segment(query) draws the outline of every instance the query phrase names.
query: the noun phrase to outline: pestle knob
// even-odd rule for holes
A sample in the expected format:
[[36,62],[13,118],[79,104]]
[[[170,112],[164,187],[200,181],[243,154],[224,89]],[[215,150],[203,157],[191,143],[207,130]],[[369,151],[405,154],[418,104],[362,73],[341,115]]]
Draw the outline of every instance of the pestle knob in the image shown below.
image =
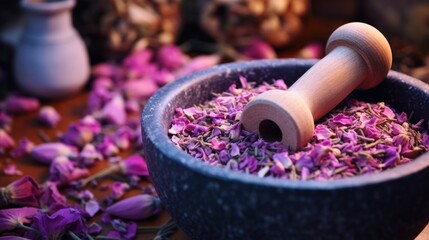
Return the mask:
[[312,67],[287,90],[270,90],[259,95],[249,102],[244,109],[241,117],[241,121],[245,129],[257,133],[267,141],[282,141],[285,145],[294,150],[306,145],[313,135],[314,129],[314,122],[330,111],[355,89],[368,89],[374,87],[384,80],[392,64],[392,54],[388,41],[378,30],[371,26],[363,23],[354,22],[343,25],[334,31],[328,40],[326,48],[327,55]]

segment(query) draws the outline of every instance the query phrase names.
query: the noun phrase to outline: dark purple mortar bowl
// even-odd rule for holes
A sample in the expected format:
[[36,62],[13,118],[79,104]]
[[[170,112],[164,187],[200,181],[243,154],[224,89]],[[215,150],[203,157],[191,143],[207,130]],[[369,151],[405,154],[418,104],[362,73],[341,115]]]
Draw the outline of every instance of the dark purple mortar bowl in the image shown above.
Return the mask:
[[[213,92],[221,92],[226,90],[230,84],[237,83],[240,75],[247,77],[248,81],[260,82],[283,78],[289,86],[317,61],[288,59],[244,62],[220,65],[182,78],[160,89],[148,102],[142,114],[142,130],[145,155],[153,183],[164,205],[181,229],[192,239],[214,239],[218,240],[235,239],[334,239],[349,240],[356,239],[399,240],[414,239],[423,229],[429,220],[429,154],[420,157],[414,161],[383,172],[329,181],[298,181],[263,178],[208,165],[184,152],[171,142],[167,133],[174,112],[177,107],[189,107],[210,99]],[[384,101],[398,111],[406,112],[413,122],[429,117],[429,86],[418,80],[391,70],[385,81],[380,85],[370,90],[352,92],[353,97],[367,101]]]

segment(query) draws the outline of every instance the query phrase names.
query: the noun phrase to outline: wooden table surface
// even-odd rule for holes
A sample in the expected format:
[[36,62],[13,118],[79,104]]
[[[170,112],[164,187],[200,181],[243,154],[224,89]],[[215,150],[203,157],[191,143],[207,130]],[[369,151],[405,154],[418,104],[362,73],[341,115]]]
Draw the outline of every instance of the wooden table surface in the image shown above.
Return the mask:
[[[66,99],[48,102],[43,102],[43,105],[52,105],[61,113],[62,119],[59,125],[55,128],[49,128],[42,126],[36,121],[37,111],[35,112],[18,115],[13,117],[12,133],[11,134],[16,141],[25,136],[36,143],[42,143],[42,139],[38,136],[38,132],[42,131],[48,136],[54,140],[59,132],[64,132],[70,123],[81,118],[85,108],[88,94],[83,90],[81,93]],[[48,176],[48,166],[39,164],[27,157],[21,159],[13,160],[17,165],[19,169],[23,171],[24,175],[31,175],[40,183],[44,182]],[[169,220],[169,213],[164,209],[160,215],[148,220],[139,222],[139,226],[159,226]],[[20,177],[18,176],[8,176],[0,174],[0,187],[3,187]],[[102,160],[89,169],[91,173],[95,173],[107,167],[108,163]],[[138,237],[135,239],[151,239],[155,236],[155,232],[138,232]],[[97,199],[101,201],[106,193],[98,188],[90,188]],[[416,239],[417,240],[429,240],[429,224]],[[170,239],[175,240],[186,240],[190,239],[180,230]],[[100,218],[102,214],[98,213],[91,221],[101,222]],[[125,197],[137,194],[138,190],[132,190],[127,193]],[[0,158],[0,164],[4,164],[7,156],[3,155]],[[106,225],[102,225],[104,235],[110,228]],[[112,179],[105,179],[100,182],[107,183],[112,182]],[[131,153],[129,152],[124,152],[123,157]],[[142,182],[143,186],[149,182]]]
[[[47,102],[42,102],[42,105],[52,105],[62,115],[62,119],[56,128],[50,128],[43,126],[37,122],[37,117],[38,111],[13,116],[12,130],[11,135],[16,142],[23,137],[27,137],[36,144],[43,142],[38,133],[42,132],[54,140],[59,132],[65,132],[71,122],[77,121],[83,116],[88,94],[84,90],[82,92],[66,99]],[[49,170],[49,166],[38,163],[33,160],[29,157],[24,157],[20,159],[12,160],[25,175],[30,175],[41,184],[48,178]],[[138,222],[138,226],[159,226],[168,221],[170,217],[167,211],[163,210],[160,215],[147,220]],[[102,202],[103,197],[110,192],[93,186],[88,188],[93,193],[96,199]],[[21,177],[19,176],[7,176],[0,172],[0,187],[4,187],[13,181]],[[91,174],[98,172],[110,165],[105,161],[99,161],[93,167],[89,168]],[[95,221],[103,226],[103,230],[102,234],[106,234],[111,228],[107,225],[101,224],[101,213],[99,212],[90,222]],[[152,239],[156,232],[138,232],[137,239]],[[188,240],[189,238],[183,232],[179,231],[170,239],[175,240]],[[139,193],[139,190],[131,190],[122,198],[125,198]],[[4,164],[7,160],[7,155],[0,155],[0,166]],[[99,181],[108,184],[114,181],[107,178]],[[132,152],[121,152],[122,157],[128,156]],[[147,185],[148,181],[143,181],[141,185]],[[71,204],[76,204],[70,199],[68,199]]]

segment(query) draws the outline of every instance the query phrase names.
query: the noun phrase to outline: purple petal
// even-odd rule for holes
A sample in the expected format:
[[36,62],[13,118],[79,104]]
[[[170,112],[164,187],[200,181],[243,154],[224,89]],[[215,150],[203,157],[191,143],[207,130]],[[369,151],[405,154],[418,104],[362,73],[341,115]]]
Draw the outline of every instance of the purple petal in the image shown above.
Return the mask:
[[20,96],[16,95],[12,95],[8,97],[7,97],[4,103],[4,106],[7,113],[15,114],[20,113],[24,113],[34,111],[38,109],[40,105],[39,101],[35,98]]
[[[44,237],[48,239],[63,239],[68,233],[70,231],[82,238],[86,237],[87,231],[85,220],[81,214],[79,210],[72,208],[64,208],[66,209],[61,209],[51,215],[43,212],[39,212],[34,216],[33,221],[32,227],[39,230]],[[38,237],[36,233],[32,232],[27,232],[26,237]]]
[[158,86],[154,81],[148,79],[145,79],[141,80],[132,80],[128,81],[124,84],[123,89],[125,96],[129,99],[135,99],[139,100],[144,99],[148,99],[157,91],[159,87]]
[[8,163],[4,166],[3,171],[3,172],[5,175],[14,176],[22,176],[23,174],[24,173],[20,170],[18,168],[15,163]]
[[86,212],[91,217],[95,216],[95,215],[100,209],[99,203],[95,200],[90,200],[84,204],[84,208]]
[[51,164],[49,171],[50,175],[49,176],[49,181],[54,182],[56,182],[60,184],[67,184],[71,182],[87,176],[89,175],[89,170],[85,169],[76,168],[73,163],[67,157],[63,156],[58,156],[60,157],[55,158],[53,162]]
[[25,138],[20,139],[18,143],[18,146],[10,152],[11,157],[15,158],[19,158],[25,156],[25,155],[30,153],[34,146],[34,143],[30,141],[27,137],[23,137]]
[[178,69],[184,66],[184,65],[187,61],[187,56],[183,54],[179,47],[172,45],[165,45],[163,46],[162,46],[157,55],[157,61],[160,67],[163,68],[173,71]]
[[61,119],[61,117],[54,107],[50,106],[45,106],[40,109],[38,118],[40,122],[50,127],[56,126]]
[[29,207],[24,207],[20,208],[14,208],[4,209],[0,210],[0,232],[11,231],[18,227],[18,225],[31,223],[33,217],[37,214],[38,210],[37,208]]
[[59,192],[57,187],[56,185],[51,183],[52,184],[47,184],[43,190],[39,200],[41,209],[42,209],[46,212],[55,212],[68,206],[66,200],[66,198]]
[[322,124],[318,124],[315,128],[314,133],[318,141],[319,140],[325,140],[330,138],[336,135],[332,132],[327,126]]
[[126,120],[126,116],[125,105],[123,98],[118,94],[117,94],[108,102],[106,104],[102,109],[100,113],[103,120],[107,121],[109,123],[120,125],[121,125],[125,124]]

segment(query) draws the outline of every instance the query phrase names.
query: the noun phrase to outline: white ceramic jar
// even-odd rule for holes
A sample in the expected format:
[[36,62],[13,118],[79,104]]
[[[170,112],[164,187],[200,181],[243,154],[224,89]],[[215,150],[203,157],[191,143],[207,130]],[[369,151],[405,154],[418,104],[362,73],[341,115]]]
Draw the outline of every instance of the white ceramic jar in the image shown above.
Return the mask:
[[69,96],[82,88],[89,78],[90,65],[86,48],[81,38],[73,27],[72,22],[71,11],[75,4],[75,0],[21,0],[21,6],[24,12],[25,22],[22,36],[16,50],[14,65],[15,78],[19,87],[24,91],[36,97],[52,99]]

